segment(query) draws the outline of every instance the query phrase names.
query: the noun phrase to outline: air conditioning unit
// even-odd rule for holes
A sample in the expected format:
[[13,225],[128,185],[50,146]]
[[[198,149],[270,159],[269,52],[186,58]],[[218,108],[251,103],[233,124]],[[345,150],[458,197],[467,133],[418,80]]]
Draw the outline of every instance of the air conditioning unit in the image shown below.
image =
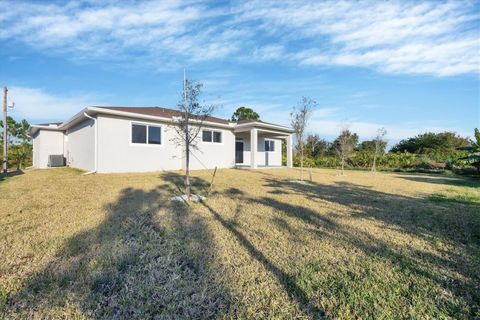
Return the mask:
[[65,159],[63,155],[49,155],[48,160],[48,167],[61,167],[65,166]]

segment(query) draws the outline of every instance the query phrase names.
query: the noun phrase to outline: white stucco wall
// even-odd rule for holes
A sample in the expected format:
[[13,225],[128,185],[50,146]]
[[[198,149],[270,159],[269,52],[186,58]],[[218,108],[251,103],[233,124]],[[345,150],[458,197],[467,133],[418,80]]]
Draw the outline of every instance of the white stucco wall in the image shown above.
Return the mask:
[[[101,173],[120,172],[146,172],[166,170],[179,170],[185,168],[184,152],[183,147],[177,144],[178,139],[176,130],[168,123],[157,121],[149,121],[99,114],[97,118],[97,172]],[[95,170],[95,121],[88,119],[68,129],[65,133],[57,131],[41,130],[33,137],[34,153],[34,167],[46,168],[49,154],[63,154],[67,160],[67,165],[89,171]],[[244,145],[243,165],[250,165],[250,131],[234,134],[231,129],[214,127],[204,127],[204,130],[222,131],[222,143],[202,142],[202,132],[198,133],[197,142],[198,150],[191,148],[190,165],[191,170],[221,168],[230,168],[235,166],[235,143],[238,138],[243,139]],[[268,153],[268,166],[280,166],[282,161],[281,154],[282,139],[272,139],[272,134],[259,132],[258,137],[258,147],[256,153],[256,161],[258,166],[266,166],[265,138],[274,141],[275,150]],[[131,143],[131,137],[132,123],[160,126],[162,131],[162,145]]]
[[95,133],[94,120],[88,119],[68,129],[66,133],[66,137],[62,143],[64,143],[66,147],[65,156],[67,160],[67,165],[74,168],[78,168],[87,171],[93,171],[95,166],[94,159],[95,154],[94,145]]
[[[268,161],[269,166],[281,166],[281,147],[282,139],[274,139],[263,135],[259,132],[258,137],[256,160],[257,166],[264,166],[266,163],[266,155],[264,145],[265,139],[274,141],[274,151],[268,152]],[[244,143],[244,152],[243,158],[244,162],[240,165],[249,166],[251,162],[251,158],[250,156],[251,152],[250,145],[250,131],[244,132],[236,133],[236,139],[241,139]]]
[[222,132],[222,143],[210,142],[202,142],[202,132],[200,132],[197,138],[197,144],[198,150],[192,147],[190,161],[190,167],[192,170],[205,169],[212,169],[216,167],[221,168],[231,168],[235,166],[235,136],[232,130],[209,127],[206,127],[201,130],[210,130]]
[[[144,172],[166,170],[179,170],[184,168],[183,147],[177,146],[175,140],[177,134],[174,128],[166,123],[154,121],[148,121],[116,117],[112,116],[99,115],[97,119],[98,125],[98,166],[97,171],[101,173],[120,172]],[[192,152],[190,166],[192,170],[218,167],[219,168],[234,167],[234,145],[235,137],[231,130],[216,129],[222,132],[223,139],[222,143],[205,143],[201,141],[201,134],[199,134],[198,150]],[[162,127],[162,145],[135,144],[131,144],[131,123],[150,124]]]
[[[262,166],[266,165],[266,161],[268,156],[268,166],[281,166],[281,140],[277,139],[270,138],[267,136],[263,136],[259,135],[258,138],[257,163],[258,166]],[[270,151],[266,152],[265,149],[265,140],[269,140],[274,141],[274,151]]]
[[64,154],[63,141],[63,132],[58,131],[44,130],[39,130],[33,138],[33,155],[34,159],[33,166],[37,168],[48,168],[48,156],[53,155]]
[[38,168],[40,167],[39,162],[40,164],[40,143],[39,132],[36,132],[36,134],[32,136],[32,141],[33,151],[32,158],[33,156],[32,163],[33,167]]
[[[181,149],[175,147],[174,143],[171,139],[175,133],[173,128],[164,123],[152,121],[139,120],[109,116],[100,115],[97,117],[98,127],[98,172],[102,173],[117,172],[143,172],[165,170],[177,170],[182,168]],[[162,127],[162,145],[144,145],[131,143],[131,122],[135,123],[156,125]]]

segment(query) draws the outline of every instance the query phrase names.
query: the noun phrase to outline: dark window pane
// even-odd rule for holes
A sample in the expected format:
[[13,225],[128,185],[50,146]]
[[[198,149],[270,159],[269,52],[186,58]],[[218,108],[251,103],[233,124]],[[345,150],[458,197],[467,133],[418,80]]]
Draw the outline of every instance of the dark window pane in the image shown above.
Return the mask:
[[269,142],[270,141],[266,140],[265,139],[264,146],[265,151],[269,151]]
[[213,132],[213,142],[221,143],[222,141],[222,133],[220,132]]
[[148,128],[148,143],[151,144],[161,144],[161,129],[160,127],[150,126]]
[[273,151],[271,152],[275,151],[274,148],[274,141],[270,141],[269,151]]
[[207,142],[212,142],[212,131],[206,130],[205,129],[202,133],[202,141]]
[[132,143],[146,143],[146,127],[145,125],[141,125],[133,124],[132,127]]

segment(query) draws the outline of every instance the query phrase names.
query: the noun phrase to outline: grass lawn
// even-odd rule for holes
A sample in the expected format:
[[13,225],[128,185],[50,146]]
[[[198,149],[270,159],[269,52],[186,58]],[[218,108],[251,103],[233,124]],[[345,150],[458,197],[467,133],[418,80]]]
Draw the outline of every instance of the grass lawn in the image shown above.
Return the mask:
[[[305,184],[290,182],[299,176],[298,170],[218,170],[213,193],[206,202],[189,205],[168,201],[171,196],[177,194],[182,178],[179,172],[163,172],[143,174],[101,174],[84,176],[72,169],[30,170],[0,180],[0,318],[250,318],[373,318],[451,318],[468,319],[480,316],[480,183],[462,178],[420,174],[348,172],[346,177],[337,176],[336,170],[313,170],[313,183]],[[209,182],[211,171],[193,172],[196,192],[202,193]]]

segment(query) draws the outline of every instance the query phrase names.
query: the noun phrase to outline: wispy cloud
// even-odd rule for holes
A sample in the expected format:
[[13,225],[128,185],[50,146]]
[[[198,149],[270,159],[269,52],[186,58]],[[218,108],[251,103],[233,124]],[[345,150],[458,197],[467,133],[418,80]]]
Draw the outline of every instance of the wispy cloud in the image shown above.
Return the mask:
[[[389,145],[391,146],[400,140],[426,132],[438,132],[449,131],[456,132],[463,136],[470,136],[471,132],[454,127],[442,125],[442,122],[429,121],[415,122],[407,122],[400,124],[393,122],[380,122],[364,120],[359,118],[352,118],[346,117],[345,108],[338,107],[320,106],[313,111],[308,123],[307,132],[318,134],[328,139],[332,139],[340,134],[345,127],[359,135],[362,140],[367,139],[372,139],[375,135],[378,129],[382,127],[386,128],[388,135]],[[276,123],[289,126],[290,112],[292,107],[285,105],[267,105],[260,107],[253,105],[256,110],[262,110],[261,114],[264,119]]]
[[149,65],[161,70],[170,66],[216,61],[227,58],[236,59],[242,63],[271,61],[309,66],[350,66],[372,68],[387,73],[425,74],[441,76],[480,72],[478,26],[479,20],[478,3],[471,1],[433,2],[397,1],[388,2],[318,1],[235,1],[218,5],[205,1],[84,1],[56,2],[52,4],[40,4],[36,2],[0,1],[0,39],[15,39],[38,49],[64,53],[74,59],[104,59]]
[[265,29],[278,37],[307,41],[304,48],[295,52],[291,50],[287,56],[303,64],[327,66],[334,65],[372,67],[387,73],[407,73],[430,74],[442,76],[466,73],[478,73],[480,69],[479,57],[480,43],[478,35],[479,14],[475,2],[460,1],[450,2],[419,2],[403,1],[381,2],[362,2],[346,1],[303,3],[296,1],[256,1],[244,4],[243,20],[250,20],[254,18],[262,22]]
[[39,49],[49,49],[70,54],[79,59],[109,58],[113,60],[139,60],[152,62],[160,66],[166,63],[174,63],[174,57],[187,57],[192,61],[202,61],[224,57],[237,49],[236,38],[239,32],[232,29],[224,29],[211,23],[215,19],[221,19],[223,15],[222,11],[213,9],[202,3],[190,1],[98,2],[86,1],[71,1],[64,4],[40,4],[33,2],[19,2],[1,1],[0,6],[1,12],[9,12],[8,17],[1,21],[0,39],[13,39],[21,41]]
[[359,121],[337,120],[329,118],[323,119],[312,119],[309,128],[311,132],[330,137],[334,137],[338,135],[344,127],[348,127],[349,130],[358,134],[362,140],[365,139],[372,139],[379,128],[384,127],[387,131],[387,137],[391,144],[400,140],[417,135],[421,133],[430,132],[438,132],[451,131],[456,132],[464,136],[469,136],[471,133],[464,131],[459,132],[456,128],[441,126],[426,126],[404,125],[389,123],[382,123],[363,121]]
[[9,111],[10,115],[18,119],[24,118],[35,121],[63,121],[71,117],[85,107],[93,105],[100,105],[104,104],[104,97],[91,95],[82,94],[58,95],[50,93],[38,88],[18,87],[11,87],[8,94],[15,103],[15,108]]

